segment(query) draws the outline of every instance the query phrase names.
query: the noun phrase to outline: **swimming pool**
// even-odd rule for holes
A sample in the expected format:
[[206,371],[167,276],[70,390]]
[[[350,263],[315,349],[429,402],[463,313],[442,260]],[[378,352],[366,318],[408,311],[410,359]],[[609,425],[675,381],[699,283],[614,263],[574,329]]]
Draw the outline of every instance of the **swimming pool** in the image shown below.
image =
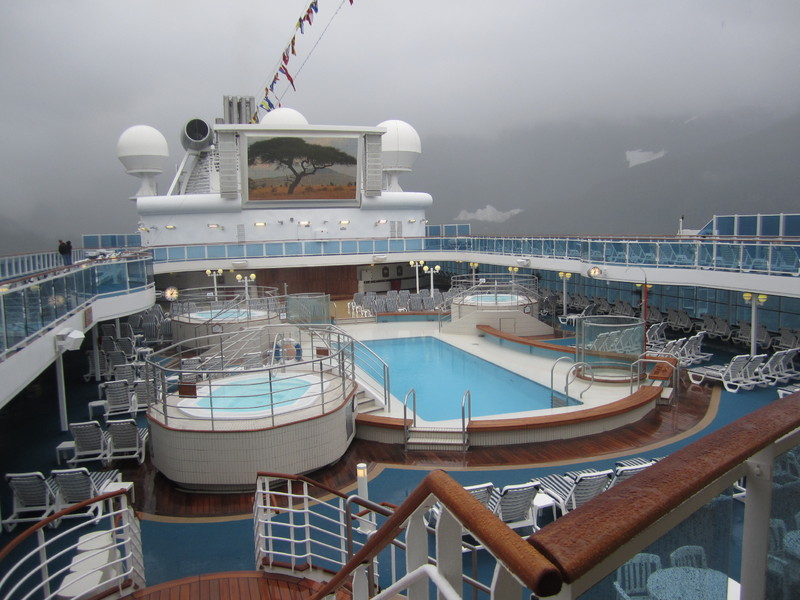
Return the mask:
[[[535,382],[506,369],[465,352],[433,337],[415,337],[411,338],[372,340],[364,342],[389,365],[391,393],[401,401],[412,387],[416,391],[418,416],[427,421],[434,421],[461,418],[461,398],[466,390],[470,390],[473,417],[496,415],[551,408],[550,390]],[[578,401],[570,400],[569,405],[579,405]]]
[[267,374],[250,374],[223,378],[207,382],[199,382],[197,386],[197,397],[180,399],[178,406],[185,414],[196,417],[222,419],[249,419],[286,413],[306,407],[318,400],[323,388],[319,376],[311,375],[292,376],[288,374],[281,376],[272,376],[272,382]]
[[267,311],[229,308],[221,310],[208,310],[192,312],[187,315],[190,319],[235,321],[251,319],[260,319],[268,316]]
[[530,300],[524,297],[515,294],[501,293],[488,293],[486,294],[477,294],[466,296],[461,302],[467,305],[472,305],[485,306],[489,305],[514,306],[524,304],[530,304]]

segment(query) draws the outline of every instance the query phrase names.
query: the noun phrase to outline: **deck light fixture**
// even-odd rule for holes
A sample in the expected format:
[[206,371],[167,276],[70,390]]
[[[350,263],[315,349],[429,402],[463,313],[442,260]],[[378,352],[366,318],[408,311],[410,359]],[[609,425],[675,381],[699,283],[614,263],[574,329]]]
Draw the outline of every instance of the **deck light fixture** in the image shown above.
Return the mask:
[[756,294],[749,292],[743,292],[742,297],[746,303],[751,305],[750,355],[753,356],[757,354],[758,346],[758,307],[762,305],[767,301],[768,297],[766,294]]
[[210,223],[206,225],[208,226],[207,227],[211,229],[224,229],[220,224],[216,223]]
[[470,262],[469,265],[472,271],[472,285],[474,286],[476,283],[476,271],[479,266],[479,263],[475,262]]
[[441,268],[438,264],[434,267],[430,267],[426,264],[423,268],[423,272],[430,273],[431,284],[430,282],[430,294],[433,298],[434,290],[434,274],[439,273]]
[[208,269],[205,271],[206,275],[213,278],[214,300],[217,301],[217,278],[223,274],[223,269],[219,268],[220,269],[214,270]]
[[[563,285],[562,292],[562,314],[565,318],[567,316],[568,308],[569,303],[567,299],[567,286],[568,282],[572,275],[572,272],[559,272],[558,275],[562,280]],[[590,272],[595,269],[600,269],[597,267],[591,267]]]
[[416,293],[419,294],[419,268],[424,265],[424,260],[414,261],[414,260],[409,261],[409,265],[415,269],[416,287]]
[[297,226],[308,227],[310,226],[310,221],[305,220],[303,221],[299,221]]
[[165,225],[165,229],[172,230],[176,229],[176,226],[172,224],[168,224],[170,225]]
[[253,224],[257,227],[263,227],[267,225],[267,223],[265,222],[256,222]]
[[240,273],[236,275],[236,279],[238,283],[244,282],[245,290],[245,298],[249,301],[249,284],[252,280],[254,282],[256,278],[256,274],[252,273],[246,276],[244,276]]
[[386,224],[389,221],[386,219],[380,219],[374,224],[377,226]]

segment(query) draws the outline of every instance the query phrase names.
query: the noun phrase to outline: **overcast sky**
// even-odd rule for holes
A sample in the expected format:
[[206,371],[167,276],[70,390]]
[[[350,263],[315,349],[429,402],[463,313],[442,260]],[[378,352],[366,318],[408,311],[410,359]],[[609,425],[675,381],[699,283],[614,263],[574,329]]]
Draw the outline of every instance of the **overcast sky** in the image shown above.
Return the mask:
[[[424,162],[426,137],[459,136],[497,142],[504,132],[554,121],[665,115],[701,115],[707,111],[754,107],[788,115],[797,111],[800,100],[800,3],[795,0],[533,0],[515,1],[353,0],[319,0],[319,12],[296,40],[296,54],[288,65],[298,91],[289,90],[285,77],[276,89],[284,105],[300,110],[312,124],[375,125],[386,119],[402,119],[415,126],[422,139]],[[82,232],[132,232],[136,225],[134,205],[127,199],[139,185],[116,159],[116,140],[129,125],[148,124],[162,131],[169,144],[171,172],[183,156],[178,134],[187,119],[199,117],[212,121],[221,115],[223,94],[262,96],[309,0],[5,0],[0,25],[0,83],[4,142],[0,150],[3,217],[53,238],[79,240]],[[488,203],[463,198],[460,206],[476,213]]]

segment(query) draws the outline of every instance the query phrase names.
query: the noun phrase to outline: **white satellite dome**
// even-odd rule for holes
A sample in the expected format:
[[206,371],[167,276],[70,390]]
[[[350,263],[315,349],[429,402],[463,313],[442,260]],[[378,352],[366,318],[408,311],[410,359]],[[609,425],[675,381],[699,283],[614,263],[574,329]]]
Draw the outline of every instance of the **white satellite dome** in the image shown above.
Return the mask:
[[409,124],[400,120],[389,120],[379,123],[378,127],[386,128],[386,132],[382,137],[382,158],[384,171],[411,171],[414,163],[421,152],[421,142],[417,131]]
[[163,164],[169,155],[167,142],[165,138],[159,131],[152,127],[144,125],[138,125],[129,128],[122,133],[117,144],[117,156],[124,166],[127,173],[139,177],[142,181],[136,196],[151,196],[156,194],[155,177],[163,171]]
[[268,125],[290,126],[295,125],[308,126],[308,121],[299,111],[285,107],[279,107],[263,115],[258,123]]
[[164,161],[169,157],[167,140],[156,128],[144,125],[138,125],[129,128],[122,133],[117,144],[117,155],[129,174],[146,173],[162,173]]

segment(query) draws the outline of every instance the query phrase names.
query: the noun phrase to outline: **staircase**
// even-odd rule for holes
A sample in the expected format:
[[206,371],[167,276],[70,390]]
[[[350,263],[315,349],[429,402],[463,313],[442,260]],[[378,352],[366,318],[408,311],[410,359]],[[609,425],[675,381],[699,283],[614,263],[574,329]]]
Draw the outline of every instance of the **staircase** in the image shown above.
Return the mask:
[[405,447],[406,451],[423,451],[428,450],[443,451],[466,452],[469,448],[469,437],[460,428],[426,427],[412,426],[407,429]]

